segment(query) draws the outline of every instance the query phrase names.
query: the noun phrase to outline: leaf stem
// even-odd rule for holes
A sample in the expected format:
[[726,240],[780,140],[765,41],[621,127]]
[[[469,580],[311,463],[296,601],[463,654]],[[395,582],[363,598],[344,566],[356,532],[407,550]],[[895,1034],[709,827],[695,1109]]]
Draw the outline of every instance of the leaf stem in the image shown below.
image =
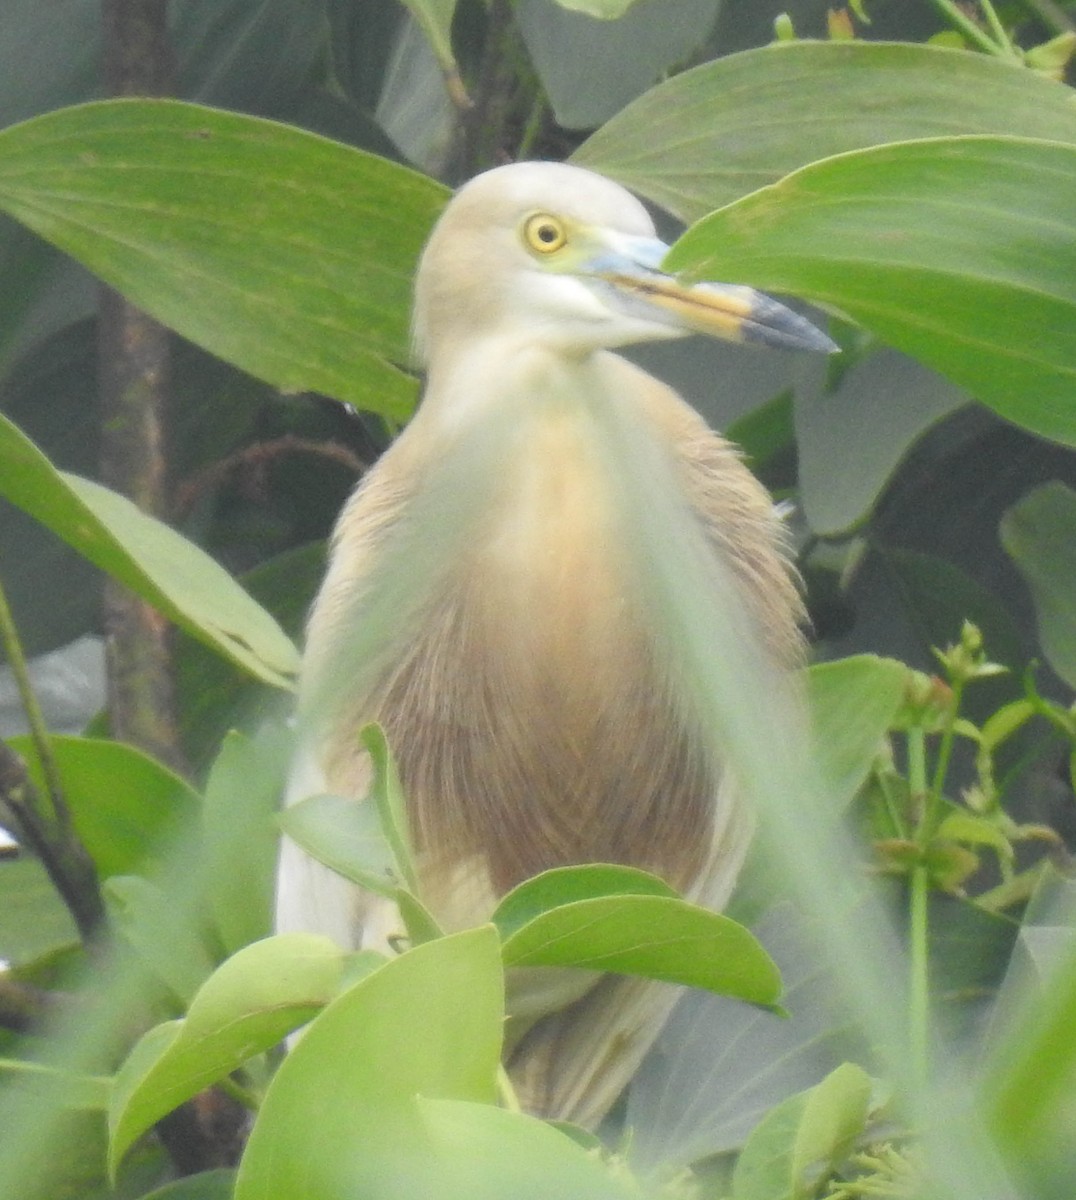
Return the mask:
[[[920,1090],[926,1087],[929,1077],[930,996],[929,991],[929,870],[924,862],[919,862],[913,869],[910,880],[909,907],[909,1042],[913,1076]],[[925,730],[917,725],[908,732],[908,771],[910,792],[916,813],[916,840],[921,849],[925,849],[933,827],[936,797],[927,785]]]
[[46,785],[48,811],[37,814],[43,819],[52,823],[66,834],[70,829],[70,819],[63,797],[61,780],[49,740],[48,729],[30,678],[28,666],[4,589],[0,582],[0,643],[12,671]]
[[503,1107],[510,1112],[521,1113],[522,1109],[517,1094],[504,1065],[500,1064],[497,1069],[497,1075],[496,1079],[499,1098]]
[[962,678],[952,683],[953,696],[947,719],[943,730],[931,785],[926,800],[922,833],[926,837],[932,836],[935,828],[937,811],[944,789],[955,741],[956,722],[959,714],[966,683]]
[[929,871],[925,865],[919,864],[913,870],[910,883],[910,957],[909,1038],[913,1077],[921,1091],[927,1087],[930,1073],[929,1048],[930,1026],[929,953]]
[[1000,20],[994,7],[992,0],[980,0],[980,7],[998,45],[1003,46],[1010,57],[1018,57],[1018,53]]
[[945,19],[964,36],[967,41],[986,53],[1001,57],[1011,57],[1012,49],[1007,38],[1000,44],[996,42],[972,20],[963,13],[952,0],[931,0],[932,4]]

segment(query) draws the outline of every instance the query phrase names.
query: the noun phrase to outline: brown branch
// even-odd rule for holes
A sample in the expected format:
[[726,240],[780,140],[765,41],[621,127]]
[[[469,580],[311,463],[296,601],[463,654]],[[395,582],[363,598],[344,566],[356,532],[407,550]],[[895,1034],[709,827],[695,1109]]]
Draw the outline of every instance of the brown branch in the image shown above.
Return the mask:
[[287,434],[280,437],[245,447],[195,473],[176,488],[174,506],[176,515],[184,515],[209,492],[223,485],[231,475],[252,472],[260,492],[265,473],[277,460],[296,454],[310,454],[339,464],[361,476],[368,468],[368,464],[349,449],[335,442],[320,441]]
[[[102,423],[102,481],[133,500],[145,512],[164,518],[168,511],[166,439],[170,343],[166,329],[115,292],[102,287],[99,308],[99,376]],[[170,625],[150,606],[107,579],[103,614],[108,675],[108,704],[113,736],[142,748],[176,769],[184,768],[176,715]],[[167,0],[101,0],[104,44],[103,73],[107,91],[114,96],[161,95],[169,93],[174,72],[167,31]]]
[[19,839],[37,855],[72,916],[83,938],[88,940],[101,922],[104,912],[94,864],[66,821],[48,819],[44,814],[44,808],[28,775],[23,760],[5,743],[0,740],[0,811],[9,814]]

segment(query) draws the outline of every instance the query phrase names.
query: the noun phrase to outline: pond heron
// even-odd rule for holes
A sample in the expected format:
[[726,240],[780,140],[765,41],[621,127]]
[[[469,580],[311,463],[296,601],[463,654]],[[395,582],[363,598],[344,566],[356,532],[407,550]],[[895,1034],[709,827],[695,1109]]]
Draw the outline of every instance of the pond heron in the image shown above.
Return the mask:
[[[399,766],[415,850],[421,900],[446,931],[484,922],[507,889],[548,868],[594,862],[622,863],[655,872],[693,900],[720,910],[735,883],[752,827],[749,810],[694,708],[650,587],[653,541],[638,537],[638,515],[660,510],[726,581],[765,662],[780,676],[802,658],[801,599],[771,500],[731,447],[670,388],[610,350],[625,344],[703,334],[793,349],[832,351],[831,341],[790,309],[744,286],[682,282],[660,268],[667,251],[642,203],[605,178],[566,164],[521,163],[488,170],[457,191],[425,246],[416,280],[414,335],[428,381],[417,416],[354,490],[335,528],[328,571],[310,615],[300,694],[300,749],[289,786],[289,803],[320,792],[362,800],[372,772],[357,731],[371,720],[383,725]],[[533,1112],[594,1125],[610,1107],[651,1044],[676,996],[666,985],[589,972],[537,968],[509,971],[508,1067],[523,1104]],[[324,932],[348,947],[396,945],[403,928],[394,905],[345,881],[284,839],[278,887],[278,929]]]

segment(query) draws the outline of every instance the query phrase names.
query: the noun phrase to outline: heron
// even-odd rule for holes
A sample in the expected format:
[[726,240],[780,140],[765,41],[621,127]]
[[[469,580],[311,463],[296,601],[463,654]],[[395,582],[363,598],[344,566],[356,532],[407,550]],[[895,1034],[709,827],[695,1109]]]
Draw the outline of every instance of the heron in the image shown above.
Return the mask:
[[[446,931],[480,924],[511,887],[549,867],[614,862],[656,872],[690,898],[720,911],[729,898],[752,834],[751,808],[685,701],[645,596],[645,572],[622,501],[624,486],[657,492],[730,580],[765,660],[779,673],[794,672],[803,656],[801,593],[774,504],[734,449],[673,390],[613,351],[630,343],[703,335],[829,353],[834,343],[791,308],[744,286],[683,282],[660,267],[667,252],[644,205],[619,185],[572,164],[528,162],[495,167],[457,190],[428,238],[416,275],[412,332],[427,384],[416,415],[351,494],[335,526],[327,572],[308,619],[299,701],[300,746],[289,785],[288,802],[321,792],[362,800],[372,771],[356,732],[368,721],[382,724],[397,760],[415,849],[421,899]],[[665,984],[541,967],[508,975],[509,1074],[526,1109],[595,1126],[629,1081],[676,998]],[[278,871],[277,929],[323,932],[346,947],[393,946],[402,928],[395,906],[334,874],[285,838]],[[644,448],[643,478],[630,478],[607,446],[609,428],[627,430]]]

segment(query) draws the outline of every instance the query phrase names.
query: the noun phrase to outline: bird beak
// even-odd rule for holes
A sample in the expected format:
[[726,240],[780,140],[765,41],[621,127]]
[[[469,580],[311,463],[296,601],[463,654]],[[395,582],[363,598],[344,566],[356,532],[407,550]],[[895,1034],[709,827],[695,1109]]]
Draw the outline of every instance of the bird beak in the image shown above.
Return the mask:
[[664,325],[734,341],[791,349],[833,353],[840,347],[801,315],[769,296],[745,286],[707,282],[687,284],[659,268],[670,247],[660,240],[605,234],[602,249],[585,264],[586,273],[602,280],[637,313],[643,307]]

